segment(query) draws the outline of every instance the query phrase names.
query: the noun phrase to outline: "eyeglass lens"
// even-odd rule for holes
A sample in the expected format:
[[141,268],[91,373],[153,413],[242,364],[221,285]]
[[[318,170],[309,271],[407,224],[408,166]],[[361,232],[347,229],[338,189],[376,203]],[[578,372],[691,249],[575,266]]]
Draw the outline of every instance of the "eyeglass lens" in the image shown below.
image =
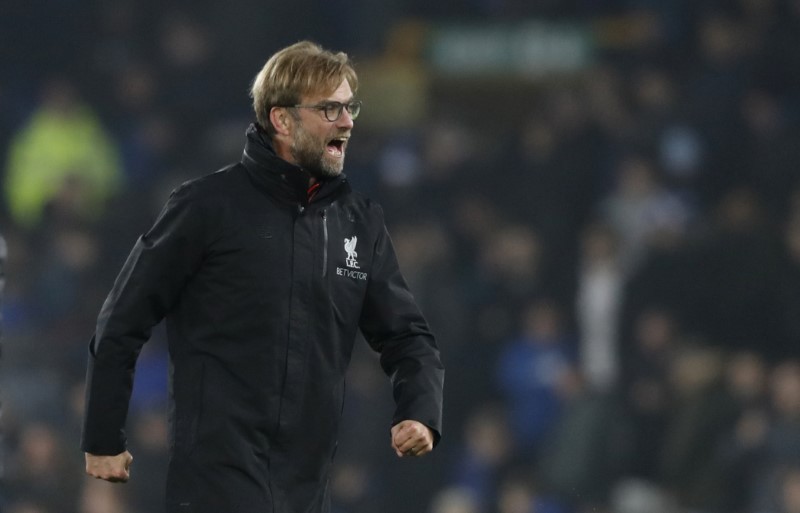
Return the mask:
[[336,102],[326,105],[325,110],[325,115],[328,120],[332,122],[338,120],[341,115],[343,109],[346,108],[352,119],[356,119],[360,113],[361,103],[359,102],[352,102],[345,104]]

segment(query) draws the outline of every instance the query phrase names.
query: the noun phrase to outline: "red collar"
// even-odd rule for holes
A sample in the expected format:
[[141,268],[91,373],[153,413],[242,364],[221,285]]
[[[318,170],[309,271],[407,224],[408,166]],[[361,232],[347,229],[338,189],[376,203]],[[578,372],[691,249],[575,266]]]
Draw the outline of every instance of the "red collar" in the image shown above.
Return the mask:
[[321,182],[315,182],[314,184],[310,186],[307,190],[307,199],[310,204],[312,200],[315,195],[318,191],[321,185]]

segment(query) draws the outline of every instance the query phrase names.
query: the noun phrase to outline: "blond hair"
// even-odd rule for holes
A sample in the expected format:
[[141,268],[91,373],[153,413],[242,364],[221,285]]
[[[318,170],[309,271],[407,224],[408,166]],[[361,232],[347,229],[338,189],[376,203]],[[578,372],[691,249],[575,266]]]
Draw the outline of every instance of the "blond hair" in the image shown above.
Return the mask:
[[300,103],[302,96],[332,93],[346,78],[354,95],[358,85],[357,76],[345,52],[333,53],[310,41],[301,41],[279,51],[270,58],[254,79],[251,91],[253,105],[258,122],[272,137],[276,132],[270,121],[270,112],[273,107],[294,105]]

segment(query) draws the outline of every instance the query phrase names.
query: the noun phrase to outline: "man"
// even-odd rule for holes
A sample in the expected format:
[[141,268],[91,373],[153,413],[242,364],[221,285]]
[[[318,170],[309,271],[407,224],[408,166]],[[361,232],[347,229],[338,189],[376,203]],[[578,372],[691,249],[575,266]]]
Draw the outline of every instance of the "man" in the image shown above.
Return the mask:
[[86,410],[82,442],[88,475],[111,481],[127,481],[132,457],[126,449],[124,427],[136,358],[154,325],[166,317],[171,362],[170,459],[167,486],[168,513],[316,513],[329,511],[328,483],[344,396],[344,378],[358,328],[380,357],[382,367],[392,380],[396,409],[390,433],[391,445],[399,456],[421,456],[431,451],[440,438],[443,378],[444,372],[435,342],[400,273],[380,207],[352,191],[342,171],[348,141],[361,105],[354,98],[358,79],[345,54],[328,52],[310,42],[300,42],[273,54],[256,78],[251,92],[258,122],[249,128],[242,161],[176,188],[152,229],[138,240],[103,306],[90,347]]

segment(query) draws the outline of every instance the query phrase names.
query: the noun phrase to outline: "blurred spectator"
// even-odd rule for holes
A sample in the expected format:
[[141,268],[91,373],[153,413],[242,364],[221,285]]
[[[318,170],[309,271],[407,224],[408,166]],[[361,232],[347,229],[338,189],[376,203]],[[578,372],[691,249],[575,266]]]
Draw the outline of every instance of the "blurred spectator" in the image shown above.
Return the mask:
[[794,467],[787,470],[782,477],[780,484],[780,504],[777,513],[800,513],[800,468]]
[[800,361],[785,361],[775,367],[770,377],[771,415],[765,429],[756,432],[755,443],[758,456],[756,462],[758,470],[752,477],[751,488],[753,501],[751,507],[755,511],[780,511],[782,498],[781,481],[792,468],[800,466]]
[[140,513],[133,511],[125,505],[127,501],[124,495],[126,488],[118,486],[104,481],[91,479],[85,479],[84,485],[80,499],[77,513]]
[[763,204],[766,221],[770,222],[787,217],[792,193],[800,184],[800,175],[792,163],[800,161],[800,147],[794,143],[800,135],[800,131],[790,107],[784,100],[767,89],[754,87],[745,91],[739,108],[741,119],[736,145],[730,150],[736,167],[728,171],[741,176],[742,183],[750,185],[759,197],[770,199]]
[[729,357],[726,364],[725,375],[726,385],[729,395],[734,398],[742,409],[763,407],[766,393],[767,366],[764,358],[754,352],[743,351],[734,353]]
[[331,482],[331,490],[332,498],[336,504],[333,508],[335,513],[350,513],[375,511],[377,506],[374,501],[374,496],[369,470],[361,463],[353,460],[347,461],[339,461],[333,472]]
[[225,112],[221,101],[226,97],[222,94],[224,73],[210,74],[206,72],[216,47],[213,39],[214,35],[207,23],[195,14],[194,10],[169,10],[158,18],[157,37],[159,64],[164,80],[162,91],[167,109],[183,126],[194,127],[202,127],[201,121],[210,117],[220,117]]
[[[486,342],[474,345],[471,357],[489,362],[495,360],[501,344],[518,333],[517,328],[518,321],[531,298],[542,292],[542,243],[536,232],[526,226],[504,224],[494,217],[495,211],[480,212],[481,203],[477,203],[473,208],[464,208],[458,215],[470,216],[477,221],[467,236],[476,237],[475,258],[470,269],[462,269],[460,286],[463,291],[465,306],[472,313],[465,316],[465,333]],[[492,372],[485,367],[466,368],[471,386],[487,392],[494,384]]]
[[505,225],[482,241],[478,281],[484,300],[500,299],[506,301],[505,306],[511,309],[518,307],[528,298],[541,291],[542,243],[534,230],[522,225],[513,226]]
[[678,198],[668,192],[660,183],[652,160],[643,156],[629,156],[620,161],[617,170],[617,182],[615,190],[606,198],[601,207],[601,215],[620,237],[619,256],[623,270],[629,275],[639,265],[644,256],[651,238],[659,231],[665,229],[681,231],[688,219],[689,214],[686,208]]
[[18,224],[27,228],[36,228],[46,216],[60,220],[96,221],[104,211],[107,202],[120,186],[122,176],[117,149],[92,110],[80,102],[73,85],[67,80],[59,79],[50,82],[45,86],[40,106],[25,125],[14,137],[10,148],[5,183],[5,192],[11,214]]
[[779,239],[765,219],[760,200],[751,188],[737,188],[727,193],[716,207],[714,222],[710,232],[699,244],[696,257],[695,312],[695,321],[698,332],[714,343],[730,349],[750,349],[772,357],[781,357],[780,325],[775,314],[782,310],[778,303],[780,284],[783,278],[780,274],[781,254]]
[[781,512],[781,502],[785,500],[781,488],[784,477],[800,460],[800,441],[797,434],[798,420],[800,416],[800,365],[794,361],[786,361],[775,367],[769,377],[769,403],[758,402],[743,409],[729,437],[720,445],[722,461],[731,468],[727,499],[732,511],[751,512]]
[[72,511],[72,505],[76,504],[79,480],[82,476],[74,470],[75,458],[68,457],[63,439],[59,435],[55,427],[42,423],[31,423],[21,431],[15,449],[9,457],[8,473],[5,478],[15,502],[37,504],[49,512]]
[[800,356],[800,211],[792,213],[783,231],[783,264],[780,271],[782,279],[776,292],[779,296],[781,308],[776,314],[781,324],[780,348],[779,352],[789,357],[796,358]]
[[651,62],[646,62],[641,69],[634,70],[632,80],[632,91],[636,124],[634,132],[630,138],[637,147],[654,152],[655,163],[664,175],[665,185],[685,203],[694,204],[697,200],[697,186],[702,178],[703,167],[708,149],[692,118],[685,105],[683,85],[679,83],[674,73]]
[[740,143],[736,138],[739,121],[737,106],[744,93],[748,76],[753,64],[751,60],[753,47],[740,21],[722,10],[709,9],[699,15],[696,24],[697,51],[692,71],[686,83],[689,106],[693,112],[693,117],[709,148],[702,187],[702,193],[706,201],[716,201],[720,192],[742,184],[742,176],[738,171],[735,152],[729,151]]
[[485,405],[472,412],[465,425],[463,446],[459,448],[452,474],[452,483],[455,488],[468,494],[472,503],[482,511],[486,510],[497,493],[497,478],[509,464],[514,447],[503,411],[491,405]]
[[476,280],[473,275],[479,271],[480,260],[479,253],[483,247],[489,243],[489,239],[501,229],[505,227],[499,207],[491,198],[477,191],[458,193],[453,200],[452,212],[448,212],[456,248],[456,253],[465,257],[453,263],[467,279],[465,288],[466,300],[474,302],[481,291],[469,288]]
[[679,510],[667,493],[662,490],[658,485],[645,481],[633,479],[621,481],[615,486],[611,501],[613,513],[678,513]]
[[515,456],[518,460],[535,462],[541,451],[543,443],[558,420],[563,408],[561,390],[565,378],[572,365],[571,341],[563,323],[562,314],[558,306],[545,299],[530,302],[523,311],[521,332],[518,337],[505,342],[500,355],[496,372],[496,385],[505,400],[511,429],[516,449]]
[[592,224],[584,232],[582,238],[580,267],[578,271],[578,283],[576,313],[579,331],[579,359],[581,371],[591,389],[603,392],[611,390],[616,384],[619,376],[619,339],[621,335],[618,329],[618,325],[621,314],[621,307],[624,277],[619,261],[616,234],[607,226],[600,224]]
[[[573,263],[576,246],[575,236],[593,210],[605,176],[602,161],[605,150],[606,134],[593,127],[578,87],[544,87],[542,93],[535,97],[536,103],[523,113],[519,128],[515,129],[512,151],[501,155],[504,179],[490,180],[485,187],[496,198],[503,198],[502,207],[510,218],[522,221],[534,227],[552,256],[548,255],[548,267],[555,266],[559,273],[567,273]],[[548,276],[554,280],[552,289],[557,292],[565,281],[559,276]],[[573,151],[577,147],[584,148],[579,152]],[[586,81],[595,82],[591,75]],[[567,296],[558,298],[568,302]]]
[[[93,301],[89,306],[84,303],[86,291],[90,288],[100,257],[100,243],[97,239],[94,232],[78,225],[77,227],[65,227],[47,232],[50,236],[39,241],[36,275],[32,284],[41,299],[36,306],[36,318],[45,326],[49,326],[71,316],[75,316],[82,311],[85,315],[94,305]],[[82,315],[80,320],[87,320]]]
[[768,426],[767,387],[768,370],[765,361],[757,354],[746,352],[739,352],[731,356],[726,364],[725,377],[727,392],[736,403],[737,415],[732,424],[727,427],[727,433],[723,433],[715,444],[717,465],[725,468],[722,488],[720,510],[735,513],[748,511],[751,493],[751,485],[756,479],[759,472],[758,449]]
[[496,512],[501,513],[568,513],[568,509],[564,505],[538,490],[535,480],[522,473],[518,474],[512,473],[502,483],[497,499]]
[[629,427],[621,404],[614,395],[600,392],[587,386],[579,372],[573,370],[562,377],[561,396],[564,405],[563,412],[548,438],[542,462],[538,465],[540,478],[546,490],[556,495],[576,511],[603,511],[607,509],[613,484],[623,473],[630,457]]
[[175,119],[161,109],[159,100],[163,87],[161,78],[155,68],[148,64],[134,62],[113,74],[113,130],[119,142],[120,153],[125,173],[126,184],[129,189],[147,191],[153,189],[159,176],[164,173],[176,150],[178,131]]
[[467,490],[456,488],[446,488],[437,493],[432,502],[429,513],[479,513],[482,511],[472,494]]
[[678,330],[674,319],[669,312],[656,308],[644,309],[635,320],[633,344],[628,351],[630,355],[625,358],[621,383],[622,397],[632,424],[632,431],[630,439],[632,459],[627,470],[630,476],[656,481],[658,464],[665,434],[665,425],[669,418],[669,409],[671,402],[670,392],[668,384],[668,372],[676,350]]
[[691,511],[720,511],[724,501],[727,468],[714,458],[718,442],[737,417],[738,411],[736,403],[723,386],[723,359],[720,351],[706,347],[692,345],[681,347],[670,364],[669,379],[672,401],[660,456],[661,481],[672,493],[681,507]]
[[464,316],[461,300],[458,294],[458,274],[450,263],[454,257],[454,250],[451,237],[442,223],[432,219],[418,219],[415,223],[401,223],[392,229],[393,240],[400,265],[410,270],[405,276],[428,320],[435,328],[445,342],[462,340],[464,333],[461,324],[451,322]]

